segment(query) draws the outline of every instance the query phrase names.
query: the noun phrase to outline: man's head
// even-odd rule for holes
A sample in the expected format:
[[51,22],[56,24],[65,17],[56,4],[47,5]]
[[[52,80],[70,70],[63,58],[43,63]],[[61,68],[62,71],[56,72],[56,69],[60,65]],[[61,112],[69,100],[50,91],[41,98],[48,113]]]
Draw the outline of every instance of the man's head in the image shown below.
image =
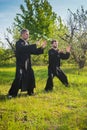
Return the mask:
[[29,31],[26,29],[22,29],[21,34],[22,39],[26,41],[27,39],[28,41],[29,35]]
[[58,46],[58,42],[56,40],[52,40],[51,43],[51,44],[53,48],[57,48]]

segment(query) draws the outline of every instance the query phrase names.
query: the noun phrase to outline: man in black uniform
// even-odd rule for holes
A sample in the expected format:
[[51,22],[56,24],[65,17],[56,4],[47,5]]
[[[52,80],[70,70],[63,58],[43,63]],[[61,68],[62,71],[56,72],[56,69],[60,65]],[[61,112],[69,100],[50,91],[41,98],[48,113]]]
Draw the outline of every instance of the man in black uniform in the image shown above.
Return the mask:
[[31,54],[37,54],[35,55],[41,54],[43,53],[43,49],[46,45],[46,42],[43,42],[42,46],[39,48],[36,47],[36,44],[29,45],[27,42],[27,41],[29,37],[29,31],[27,29],[23,29],[21,32],[21,39],[19,39],[16,43],[16,73],[15,78],[10,89],[8,93],[9,98],[14,97],[16,97],[19,89],[21,89],[21,91],[27,91],[28,95],[32,95],[34,93],[35,83],[35,79],[33,69],[31,67]]
[[60,68],[60,60],[63,59],[68,59],[70,55],[70,46],[66,48],[66,53],[62,52],[61,50],[61,53],[58,49],[58,42],[56,40],[52,40],[51,45],[52,43],[52,48],[50,49],[48,53],[49,57],[49,61],[48,72],[48,77],[45,89],[45,91],[53,90],[53,80],[54,76],[58,77],[61,82],[66,86],[68,86],[68,82],[67,77],[64,73]]

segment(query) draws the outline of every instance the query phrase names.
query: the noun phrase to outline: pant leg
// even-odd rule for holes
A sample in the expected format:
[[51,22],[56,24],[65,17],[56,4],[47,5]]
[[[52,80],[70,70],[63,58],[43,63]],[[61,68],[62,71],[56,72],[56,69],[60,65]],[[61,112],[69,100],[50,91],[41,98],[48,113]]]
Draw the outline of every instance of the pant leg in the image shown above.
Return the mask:
[[29,95],[30,93],[30,95],[34,93],[34,88],[36,87],[35,82],[35,78],[33,69],[32,69],[28,71],[28,89],[27,90]]
[[53,90],[53,74],[50,73],[48,76],[47,82],[45,88],[46,91]]
[[18,90],[20,89],[21,85],[21,76],[20,69],[17,69],[16,71],[15,78],[8,93],[10,95],[14,97],[17,96]]
[[67,77],[61,69],[57,69],[56,71],[56,75],[62,83],[66,86],[68,86],[68,81]]
[[17,96],[17,95],[19,88],[19,83],[18,85],[19,80],[15,79],[14,80],[8,93],[8,94],[13,96],[13,97]]

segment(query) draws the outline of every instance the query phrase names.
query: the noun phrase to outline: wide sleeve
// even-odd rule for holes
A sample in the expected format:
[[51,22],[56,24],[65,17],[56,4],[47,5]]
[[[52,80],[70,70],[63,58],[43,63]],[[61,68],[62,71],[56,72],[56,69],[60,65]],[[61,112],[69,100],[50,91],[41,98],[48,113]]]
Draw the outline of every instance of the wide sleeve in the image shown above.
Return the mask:
[[16,45],[16,52],[21,53],[28,53],[26,54],[30,53],[28,54],[33,53],[36,49],[36,44],[29,45],[25,45],[21,42],[17,42]]
[[60,52],[59,55],[60,53],[60,58],[63,59],[68,59],[70,57],[70,53],[68,52],[64,53]]
[[35,55],[43,54],[44,50],[44,49],[40,47],[41,48],[37,48],[31,53]]
[[28,53],[26,54],[37,54],[35,55],[43,54],[43,51],[44,49],[40,47],[41,48],[37,48],[36,44],[28,45],[24,45],[24,41],[19,41],[17,42],[16,43],[16,53],[20,54],[18,53],[23,54],[24,52],[24,54]]

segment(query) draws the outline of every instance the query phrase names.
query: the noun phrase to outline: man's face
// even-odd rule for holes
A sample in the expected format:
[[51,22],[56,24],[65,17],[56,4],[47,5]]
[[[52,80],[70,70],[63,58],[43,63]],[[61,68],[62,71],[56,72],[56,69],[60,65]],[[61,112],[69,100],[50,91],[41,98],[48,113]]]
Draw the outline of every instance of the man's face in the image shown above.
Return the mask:
[[22,38],[25,40],[28,40],[29,36],[29,32],[27,31],[22,34]]
[[53,42],[52,46],[53,48],[57,48],[58,46],[58,42],[54,41],[56,42]]

